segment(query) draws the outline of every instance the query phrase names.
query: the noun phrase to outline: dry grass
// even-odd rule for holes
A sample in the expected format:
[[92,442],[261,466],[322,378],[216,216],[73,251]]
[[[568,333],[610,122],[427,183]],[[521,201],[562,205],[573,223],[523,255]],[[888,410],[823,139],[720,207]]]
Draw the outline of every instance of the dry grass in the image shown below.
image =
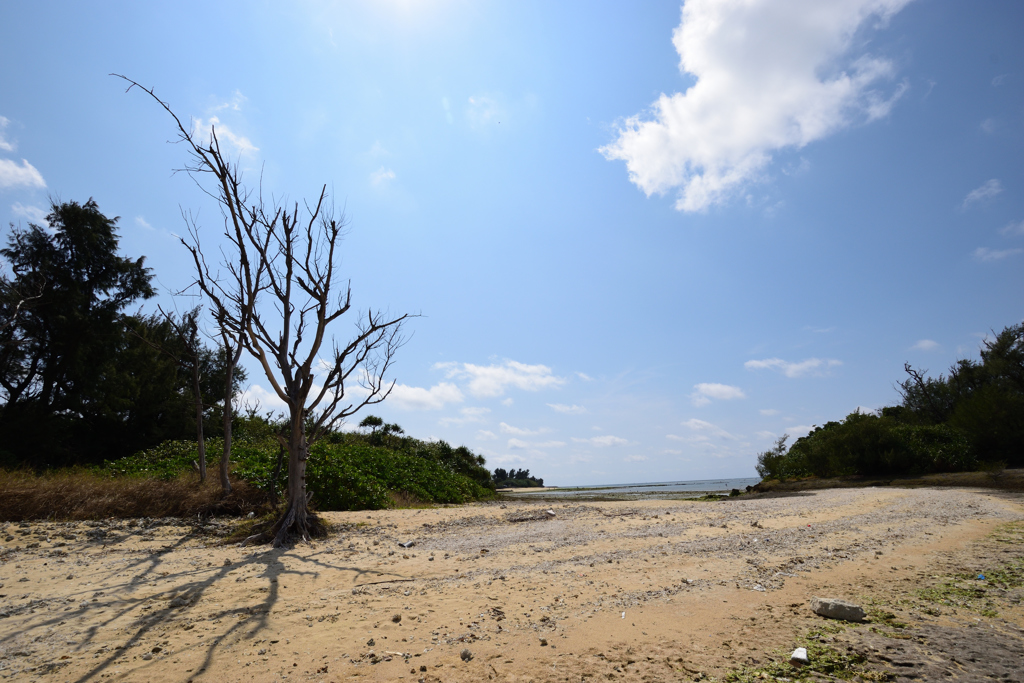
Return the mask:
[[75,520],[117,518],[206,516],[216,514],[246,514],[267,508],[267,496],[242,481],[232,481],[233,493],[227,497],[223,496],[219,482],[213,476],[201,487],[195,475],[186,475],[170,481],[131,477],[106,477],[82,470],[62,470],[38,475],[28,471],[0,471],[0,521],[47,520]]

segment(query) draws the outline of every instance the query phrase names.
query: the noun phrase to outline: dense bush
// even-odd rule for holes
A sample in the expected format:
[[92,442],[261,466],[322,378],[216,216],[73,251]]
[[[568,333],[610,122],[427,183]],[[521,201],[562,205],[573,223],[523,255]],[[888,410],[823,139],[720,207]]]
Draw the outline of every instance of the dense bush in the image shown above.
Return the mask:
[[967,471],[981,467],[1024,466],[1024,325],[1006,327],[1001,333],[983,343],[980,362],[962,358],[944,375],[930,377],[906,364],[907,379],[899,384],[902,404],[881,409],[877,415],[854,412],[840,422],[828,422],[786,448],[787,436],[778,440],[772,448],[758,455],[757,471],[763,478],[826,477],[849,475],[891,475]]
[[[427,503],[462,503],[492,495],[493,485],[488,472],[486,483],[479,482],[480,458],[464,447],[454,449],[444,442],[427,443],[403,438],[402,451],[372,445],[359,435],[341,434],[313,446],[307,464],[307,488],[313,495],[313,505],[320,510],[381,509],[390,505],[389,492],[403,493],[406,498]],[[233,474],[255,488],[271,495],[281,496],[287,485],[287,465],[278,468],[280,448],[275,439],[234,439],[232,451]],[[171,480],[193,469],[193,462],[197,457],[196,443],[192,441],[168,441],[159,446],[107,464],[105,468],[109,474]],[[211,439],[207,441],[207,452],[216,452],[222,445],[219,439]]]
[[770,450],[759,454],[757,468],[761,477],[781,479],[806,476],[830,477],[848,475],[894,475],[971,470],[978,466],[977,458],[969,440],[964,432],[948,425],[917,425],[903,424],[891,417],[861,413],[856,411],[840,422],[830,422],[796,441],[787,452],[784,437]]

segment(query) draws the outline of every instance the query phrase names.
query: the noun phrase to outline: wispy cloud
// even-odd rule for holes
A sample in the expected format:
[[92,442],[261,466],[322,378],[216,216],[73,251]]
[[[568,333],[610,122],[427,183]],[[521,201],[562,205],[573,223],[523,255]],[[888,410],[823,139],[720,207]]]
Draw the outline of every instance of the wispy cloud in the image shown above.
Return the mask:
[[240,92],[242,91],[236,89],[230,100],[218,104],[213,107],[213,111],[230,110],[237,111],[241,111],[243,104],[249,100]]
[[512,426],[502,421],[499,426],[500,431],[505,434],[510,434],[518,436],[531,436],[541,434],[550,431],[549,429],[543,428],[536,430],[531,430]]
[[577,371],[575,374],[581,379],[585,381],[591,381],[594,379],[593,378],[585,373]]
[[985,201],[1000,194],[1003,190],[1001,183],[998,179],[990,179],[980,186],[968,193],[963,201],[962,208],[966,209],[977,203]]
[[581,438],[573,437],[572,441],[576,443],[586,444],[599,447],[607,447],[625,445],[629,443],[626,439],[610,435],[604,435],[586,438]]
[[211,130],[215,130],[217,138],[222,142],[228,142],[227,146],[231,148],[235,154],[250,155],[260,150],[245,136],[236,134],[228,124],[224,123],[216,116],[212,116],[207,119],[196,118],[193,133],[198,142],[208,142]]
[[776,151],[804,147],[854,123],[884,118],[908,87],[904,83],[882,90],[876,84],[893,79],[895,69],[889,60],[850,51],[860,28],[877,26],[901,9],[909,0],[850,0],[840,3],[805,2],[688,0],[683,6],[681,22],[672,37],[680,57],[679,70],[696,81],[684,93],[662,94],[646,114],[625,119],[614,141],[599,150],[607,159],[625,161],[630,180],[648,195],[678,191],[677,210],[696,212],[725,201],[732,192],[760,177]]
[[379,169],[370,174],[370,182],[375,186],[380,186],[396,178],[396,175],[394,171],[381,165]]
[[586,408],[578,405],[555,404],[547,403],[548,406],[557,412],[565,414],[576,414],[574,415],[584,414],[587,412]]
[[997,249],[993,249],[985,247],[979,247],[974,251],[973,255],[976,260],[983,262],[998,261],[1022,253],[1023,249],[1019,248]]
[[48,212],[42,208],[32,205],[24,205],[19,202],[15,202],[11,207],[12,212],[17,216],[22,217],[29,221],[30,223],[45,227],[49,226],[47,219]]
[[746,398],[745,393],[738,387],[716,383],[702,383],[694,385],[695,390],[690,396],[694,405],[700,407],[708,404],[713,400],[729,400]]
[[439,422],[439,426],[461,425],[469,423],[475,423],[483,421],[484,416],[491,412],[487,407],[467,407],[461,409],[458,417],[450,417],[442,418]]
[[623,458],[624,462],[644,462],[649,460],[648,456],[640,455],[630,455]]
[[503,109],[495,96],[484,94],[478,94],[468,98],[468,105],[466,111],[466,116],[471,128],[479,130],[494,125],[499,125],[503,117]]
[[493,440],[499,437],[493,432],[488,430],[478,430],[476,433],[477,438],[483,440]]
[[822,375],[832,368],[842,365],[841,361],[833,359],[810,358],[799,362],[790,362],[777,358],[747,361],[743,366],[749,370],[770,369],[778,371],[791,378],[801,377],[809,374]]
[[923,339],[916,342],[911,348],[911,350],[930,351],[937,349],[940,345],[936,341],[928,339]]
[[428,389],[420,387],[414,387],[401,384],[396,384],[387,399],[388,405],[394,405],[407,410],[438,410],[450,403],[458,403],[464,401],[464,396],[457,386],[450,383],[442,382]]
[[456,363],[452,362],[435,364],[435,368],[443,369],[447,377],[468,380],[468,391],[475,397],[494,397],[502,395],[509,386],[528,391],[536,391],[548,388],[556,388],[565,384],[567,379],[553,375],[549,367],[542,365],[530,365],[507,360],[497,365],[482,366],[466,363]]
[[4,189],[20,187],[34,188],[45,188],[46,184],[40,172],[24,158],[20,165],[15,161],[7,159],[0,159],[0,188]]
[[693,432],[700,434],[728,440],[737,440],[737,437],[725,430],[707,421],[696,419],[691,419],[681,423]]
[[759,409],[759,413],[764,416],[771,416],[778,415],[781,411],[774,409]]
[[1024,220],[1017,222],[1012,222],[1004,227],[999,231],[1001,234],[1009,236],[1024,235]]
[[6,117],[0,115],[0,150],[8,152],[13,152],[17,146],[7,138],[5,131],[10,122]]

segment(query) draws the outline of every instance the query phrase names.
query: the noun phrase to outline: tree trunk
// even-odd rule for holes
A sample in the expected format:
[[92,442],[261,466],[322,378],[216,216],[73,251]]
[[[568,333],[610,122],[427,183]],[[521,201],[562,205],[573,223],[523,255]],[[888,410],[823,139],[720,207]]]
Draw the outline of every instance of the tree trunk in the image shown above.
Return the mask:
[[196,416],[197,442],[200,482],[201,484],[205,482],[207,473],[206,466],[205,443],[203,429],[203,404],[200,386],[199,363],[197,358],[195,358],[192,367],[193,388],[195,399]]
[[223,450],[220,463],[220,479],[224,495],[230,494],[232,489],[230,483],[228,470],[231,451],[233,407],[232,397],[234,365],[232,356],[226,352],[228,363],[226,370],[226,382],[223,421]]
[[304,412],[300,407],[297,412],[293,409],[288,443],[289,455],[287,497],[288,501],[286,511],[279,524],[279,528],[273,543],[274,547],[280,547],[288,542],[291,537],[296,537],[304,541],[310,541],[312,516],[309,511],[305,476],[308,457],[308,444],[306,438]]

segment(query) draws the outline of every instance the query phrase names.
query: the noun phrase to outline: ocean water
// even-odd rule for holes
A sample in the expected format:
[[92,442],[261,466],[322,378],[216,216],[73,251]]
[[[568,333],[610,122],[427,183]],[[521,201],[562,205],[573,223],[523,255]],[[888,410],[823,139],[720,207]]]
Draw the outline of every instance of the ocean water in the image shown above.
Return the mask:
[[596,497],[619,498],[650,498],[671,495],[691,495],[698,496],[709,493],[727,493],[735,488],[743,491],[746,486],[758,484],[760,477],[752,478],[725,478],[719,479],[637,483],[573,487],[562,487],[555,490],[541,491],[523,491],[511,495],[524,496],[538,496],[564,498],[592,498]]

